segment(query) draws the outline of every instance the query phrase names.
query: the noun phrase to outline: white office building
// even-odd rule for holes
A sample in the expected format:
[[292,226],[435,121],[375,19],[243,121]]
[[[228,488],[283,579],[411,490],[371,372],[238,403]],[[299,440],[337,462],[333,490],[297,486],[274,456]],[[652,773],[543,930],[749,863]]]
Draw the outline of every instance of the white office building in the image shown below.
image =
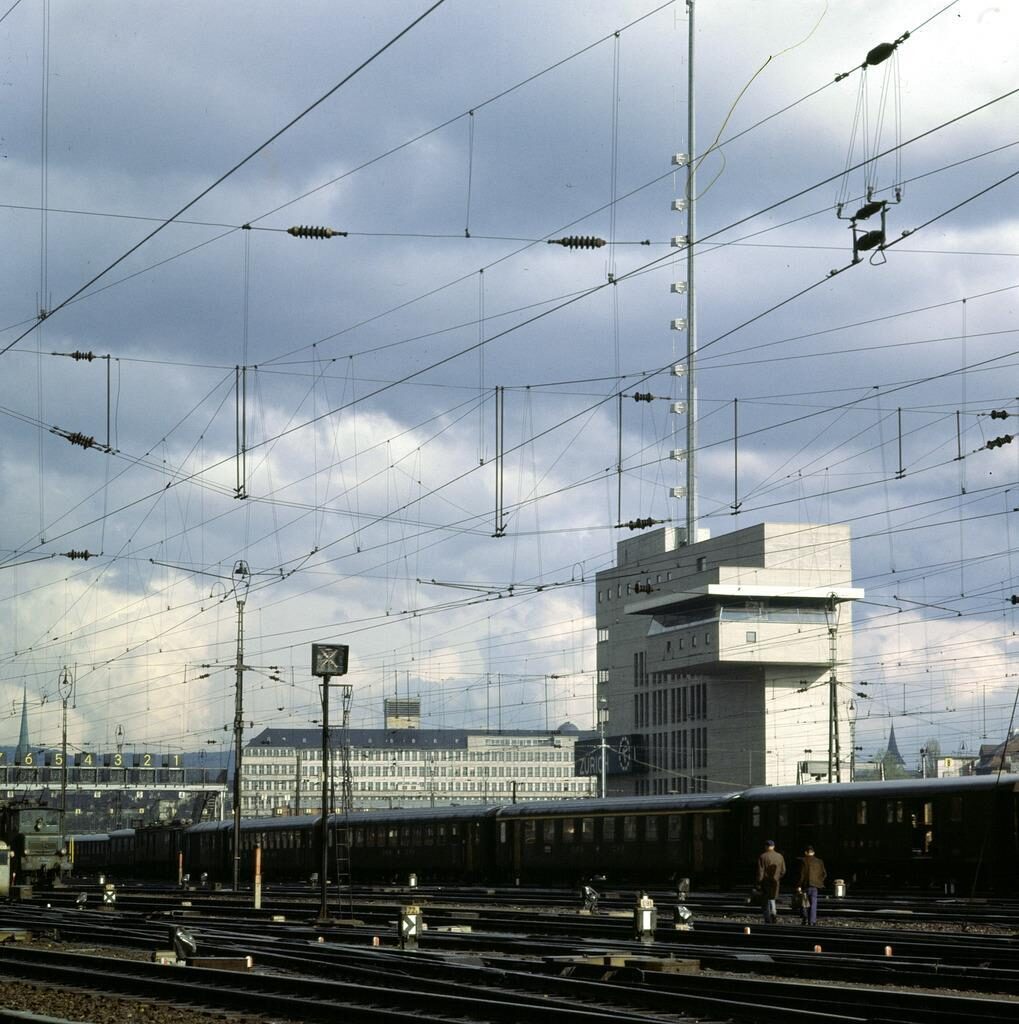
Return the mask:
[[[575,743],[582,737],[574,725],[566,722],[556,731],[499,731],[403,728],[349,730],[350,766],[354,809],[490,804],[576,798],[596,794],[597,778],[575,775]],[[241,775],[242,815],[320,814],[322,783],[321,730],[267,728],[250,740],[244,749]],[[341,805],[343,777],[342,760],[343,733],[338,728],[331,733],[332,776],[336,808]],[[413,718],[406,707],[398,709],[403,718]]]

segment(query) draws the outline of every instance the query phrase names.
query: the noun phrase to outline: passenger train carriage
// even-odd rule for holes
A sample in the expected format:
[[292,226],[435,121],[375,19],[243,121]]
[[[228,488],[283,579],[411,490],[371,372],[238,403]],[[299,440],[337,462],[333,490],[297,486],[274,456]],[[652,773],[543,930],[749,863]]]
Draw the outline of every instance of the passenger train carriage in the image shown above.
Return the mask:
[[[753,788],[740,792],[528,803],[485,808],[469,806],[357,813],[350,815],[351,869],[355,881],[392,881],[416,872],[422,882],[456,881],[513,884],[575,883],[586,877],[605,875],[612,883],[659,887],[685,876],[697,887],[749,885],[766,839],[774,838],[792,870],[805,845],[812,844],[826,863],[830,879],[838,877],[876,887],[923,887],[951,882],[982,891],[1019,891],[1019,775],[952,779]],[[78,840],[77,850],[88,850],[87,859],[76,858],[77,870],[94,871],[105,855],[105,869],[124,877],[176,879],[179,854],[186,873],[221,882],[233,879],[232,822],[205,822],[186,828],[176,827],[176,838],[162,840],[156,827]],[[306,880],[320,869],[319,818],[307,816],[242,820],[240,877],[250,880],[255,846],[260,846],[264,881]],[[335,865],[335,843],[343,818],[330,817],[331,865]]]

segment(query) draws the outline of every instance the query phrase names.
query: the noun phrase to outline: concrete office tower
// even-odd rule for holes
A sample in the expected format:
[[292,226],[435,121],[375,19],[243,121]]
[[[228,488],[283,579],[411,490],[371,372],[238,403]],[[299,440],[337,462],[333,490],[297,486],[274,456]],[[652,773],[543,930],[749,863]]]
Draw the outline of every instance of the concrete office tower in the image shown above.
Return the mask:
[[683,546],[683,529],[668,527],[618,542],[616,567],[597,573],[597,697],[608,701],[610,749],[617,745],[628,755],[620,759],[609,754],[608,795],[639,795],[715,791],[758,785],[796,785],[807,763],[828,765],[830,680],[834,670],[840,759],[831,776],[847,781],[853,734],[850,724],[851,601],[863,597],[863,590],[852,588],[849,527],[768,523]]

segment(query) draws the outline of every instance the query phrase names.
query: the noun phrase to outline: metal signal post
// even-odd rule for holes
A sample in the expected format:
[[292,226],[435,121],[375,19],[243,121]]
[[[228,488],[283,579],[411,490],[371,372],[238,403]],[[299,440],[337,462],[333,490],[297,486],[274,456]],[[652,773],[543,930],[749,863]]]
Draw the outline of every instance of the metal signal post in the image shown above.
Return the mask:
[[322,766],[322,785],[320,842],[321,846],[320,873],[320,890],[321,898],[319,920],[328,920],[329,817],[330,813],[330,786],[332,774],[331,765],[329,723],[329,685],[333,675],[345,675],[348,667],[349,647],[345,645],[312,644],[312,675],[322,679],[322,735],[321,744]]

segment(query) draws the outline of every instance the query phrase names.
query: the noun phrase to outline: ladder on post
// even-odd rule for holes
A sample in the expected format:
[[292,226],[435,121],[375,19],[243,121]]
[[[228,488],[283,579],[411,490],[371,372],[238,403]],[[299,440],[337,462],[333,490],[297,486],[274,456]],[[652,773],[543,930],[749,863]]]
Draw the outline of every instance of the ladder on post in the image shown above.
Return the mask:
[[351,863],[352,833],[350,818],[353,807],[353,796],[349,726],[353,689],[352,683],[339,684],[342,692],[341,762],[341,792],[336,821],[333,829],[334,843],[334,862],[337,890],[341,913],[352,919],[354,913]]

